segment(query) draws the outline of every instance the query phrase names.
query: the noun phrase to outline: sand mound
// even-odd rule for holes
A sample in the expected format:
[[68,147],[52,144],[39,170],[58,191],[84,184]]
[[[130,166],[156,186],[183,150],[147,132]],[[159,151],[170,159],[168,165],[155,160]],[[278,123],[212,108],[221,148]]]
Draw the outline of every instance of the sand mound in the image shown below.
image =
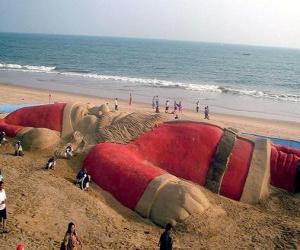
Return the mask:
[[52,147],[58,144],[60,140],[60,134],[56,131],[44,128],[33,128],[35,129],[30,129],[25,131],[25,132],[18,135],[18,138],[21,140],[23,148],[26,150],[43,150],[47,148]]

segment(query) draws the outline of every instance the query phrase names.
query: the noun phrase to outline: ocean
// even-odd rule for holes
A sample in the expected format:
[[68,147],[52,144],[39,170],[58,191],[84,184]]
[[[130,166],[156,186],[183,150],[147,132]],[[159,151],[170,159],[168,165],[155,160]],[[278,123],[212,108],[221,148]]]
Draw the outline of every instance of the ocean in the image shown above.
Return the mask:
[[208,104],[211,113],[221,113],[300,122],[300,50],[292,49],[194,42],[123,38],[79,36],[32,34],[0,33],[0,82],[51,90],[60,90],[77,93],[112,98],[127,99],[131,92],[134,101],[145,102],[151,104],[153,95],[158,95],[162,106],[166,99],[182,101],[184,109],[195,109],[196,101],[199,100],[201,110]]

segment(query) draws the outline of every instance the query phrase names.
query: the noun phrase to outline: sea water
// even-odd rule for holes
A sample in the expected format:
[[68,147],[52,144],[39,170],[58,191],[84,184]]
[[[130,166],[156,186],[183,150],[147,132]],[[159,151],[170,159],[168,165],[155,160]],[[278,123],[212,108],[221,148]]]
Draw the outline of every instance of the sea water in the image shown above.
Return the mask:
[[172,102],[181,100],[184,108],[195,109],[197,100],[200,100],[200,109],[204,110],[204,106],[209,105],[211,113],[215,112],[284,120],[300,122],[300,50],[292,49],[194,42],[123,38],[30,34],[0,33],[0,82],[9,83],[38,88],[53,90],[60,90],[103,97],[127,99],[132,92],[133,100],[151,104],[153,95],[158,95],[162,106],[167,98]]

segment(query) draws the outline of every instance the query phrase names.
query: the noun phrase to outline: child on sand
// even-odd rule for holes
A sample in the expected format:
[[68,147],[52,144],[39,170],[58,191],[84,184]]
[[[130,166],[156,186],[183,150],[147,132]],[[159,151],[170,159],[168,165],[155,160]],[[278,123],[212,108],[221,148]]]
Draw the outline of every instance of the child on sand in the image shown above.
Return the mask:
[[71,221],[68,225],[68,228],[64,238],[63,242],[61,246],[61,250],[76,250],[77,248],[77,246],[81,246],[82,249],[82,243],[76,232],[76,228],[74,223],[72,222]]
[[84,190],[85,190],[89,187],[89,183],[91,179],[90,175],[87,174],[87,170],[84,168],[82,168],[78,173],[76,177],[76,184],[79,184],[81,189]]
[[5,137],[6,135],[7,134],[3,131],[0,131],[0,145],[1,145],[5,142],[7,141]]
[[17,141],[15,145],[15,156],[23,156],[24,155],[21,143],[20,141]]
[[50,157],[46,165],[46,169],[50,169],[54,170],[55,164],[56,166],[56,161],[54,156]]
[[65,158],[70,159],[71,159],[72,156],[73,158],[73,149],[71,145],[68,145],[65,150]]
[[160,250],[172,250],[173,246],[173,240],[170,234],[171,233],[172,225],[173,224],[168,223],[166,226],[165,230],[162,234],[159,241]]
[[7,233],[6,226],[7,215],[6,206],[6,195],[5,191],[3,187],[4,183],[3,181],[0,181],[0,222],[2,222],[2,228],[4,233]]

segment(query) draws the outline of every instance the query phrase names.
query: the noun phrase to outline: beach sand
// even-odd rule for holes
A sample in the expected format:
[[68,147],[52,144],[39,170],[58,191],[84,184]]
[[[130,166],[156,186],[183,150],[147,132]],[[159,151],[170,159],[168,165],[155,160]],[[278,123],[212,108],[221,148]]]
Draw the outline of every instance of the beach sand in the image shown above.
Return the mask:
[[[211,113],[210,116],[211,122],[219,124],[225,127],[232,127],[242,132],[258,134],[295,140],[300,140],[300,123],[284,121],[263,119],[240,116],[220,114]],[[108,102],[113,109],[114,105],[114,100],[90,96],[73,94],[56,91],[48,91],[22,87],[9,84],[0,83],[0,97],[1,103],[15,103],[19,104],[34,103],[48,103],[49,99],[49,92],[51,95],[51,102],[81,102],[85,103],[89,102],[95,104],[102,104]],[[129,93],[127,101],[118,100],[120,111],[136,110],[141,111],[148,111],[152,112],[151,103],[146,104],[144,103],[136,103],[133,95],[133,103],[130,107],[128,104],[129,100]],[[179,114],[181,120],[205,121],[203,111],[198,113],[190,110],[184,110],[183,114]],[[161,105],[160,111],[164,113],[164,105]],[[174,115],[170,115],[170,119],[173,119]]]
[[[146,219],[142,218],[116,201],[111,195],[93,184],[89,191],[84,192],[74,185],[73,181],[82,161],[79,156],[69,161],[59,159],[56,169],[52,171],[47,171],[43,169],[46,162],[52,152],[25,152],[25,157],[13,157],[13,145],[9,143],[0,147],[0,166],[5,176],[5,187],[8,198],[8,222],[9,234],[0,234],[0,249],[14,249],[18,242],[24,242],[27,249],[58,249],[68,224],[71,220],[77,224],[77,232],[83,240],[85,249],[157,249],[157,243],[162,229]],[[212,249],[255,248],[262,249],[285,248],[293,249],[300,248],[300,201],[299,196],[292,195],[282,190],[274,189],[271,198],[255,206],[233,201],[214,194],[202,188],[214,208],[209,210],[202,214],[196,214],[190,217],[184,222],[177,225],[174,232],[175,245],[176,249]],[[291,122],[275,121],[217,114],[211,114],[212,121],[250,133],[256,133],[294,139],[300,139],[299,124]],[[49,92],[2,84],[0,88],[1,103],[47,103]],[[61,102],[75,101],[99,104],[107,101],[113,107],[113,100],[51,91],[52,101]],[[134,110],[151,111],[151,104],[135,103],[133,95],[133,105],[129,106],[127,101],[119,101],[121,111]],[[197,114],[191,111],[184,111],[181,119],[204,121],[203,114]]]

